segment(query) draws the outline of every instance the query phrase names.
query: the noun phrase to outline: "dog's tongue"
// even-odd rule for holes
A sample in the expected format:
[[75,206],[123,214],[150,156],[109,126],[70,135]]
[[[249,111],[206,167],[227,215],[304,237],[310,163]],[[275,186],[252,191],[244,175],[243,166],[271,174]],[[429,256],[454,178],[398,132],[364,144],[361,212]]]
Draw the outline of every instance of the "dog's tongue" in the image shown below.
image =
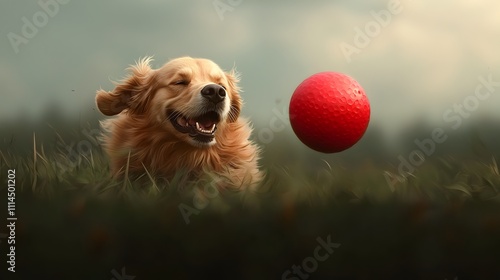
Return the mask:
[[210,120],[200,120],[202,121],[198,121],[198,123],[203,129],[208,130],[212,129],[213,126],[215,122],[214,122]]
[[202,128],[206,130],[210,130],[213,126],[215,123],[214,121],[206,119],[199,120],[197,121],[193,119],[189,119],[188,121],[189,125],[194,126],[196,125],[196,121],[201,127]]

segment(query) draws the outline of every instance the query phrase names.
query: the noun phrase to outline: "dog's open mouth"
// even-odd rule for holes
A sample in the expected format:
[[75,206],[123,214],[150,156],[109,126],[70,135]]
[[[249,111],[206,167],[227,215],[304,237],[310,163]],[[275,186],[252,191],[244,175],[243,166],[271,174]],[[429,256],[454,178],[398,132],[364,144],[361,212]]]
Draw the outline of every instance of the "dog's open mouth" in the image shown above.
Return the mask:
[[187,133],[196,140],[202,142],[211,142],[215,136],[215,132],[217,128],[217,125],[220,121],[220,116],[217,112],[213,111],[208,112],[195,117],[188,117],[176,111],[168,111],[168,117],[172,124],[176,130],[182,133]]

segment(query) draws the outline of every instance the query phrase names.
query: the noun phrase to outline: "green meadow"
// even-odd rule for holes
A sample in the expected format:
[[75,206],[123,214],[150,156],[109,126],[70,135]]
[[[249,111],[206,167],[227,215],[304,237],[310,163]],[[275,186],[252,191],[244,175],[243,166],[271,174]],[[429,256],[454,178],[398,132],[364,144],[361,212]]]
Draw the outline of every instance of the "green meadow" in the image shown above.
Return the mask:
[[[211,185],[206,179],[187,184],[178,176],[168,181],[155,179],[148,173],[138,180],[115,180],[110,177],[108,162],[96,138],[99,129],[96,117],[85,117],[74,122],[56,115],[49,115],[39,122],[22,121],[2,124],[0,159],[2,197],[7,197],[7,170],[15,170],[16,256],[16,276],[31,280],[43,274],[46,279],[115,279],[122,273],[140,279],[456,279],[496,279],[500,257],[500,186],[498,133],[484,135],[484,131],[495,131],[496,122],[486,120],[449,134],[446,143],[437,144],[432,154],[419,153],[420,158],[412,158],[411,154],[417,147],[413,140],[428,138],[433,127],[426,125],[416,125],[403,134],[396,143],[389,144],[376,127],[371,126],[362,141],[347,151],[332,156],[312,151],[298,142],[291,131],[275,132],[271,141],[259,139],[259,133],[265,125],[255,125],[254,140],[262,146],[261,167],[267,174],[259,189],[253,192],[243,191],[212,192],[209,197],[200,196],[196,190]],[[327,259],[318,259],[315,254],[319,239],[337,244],[334,250],[323,249]],[[0,260],[5,264],[8,246],[2,241]]]

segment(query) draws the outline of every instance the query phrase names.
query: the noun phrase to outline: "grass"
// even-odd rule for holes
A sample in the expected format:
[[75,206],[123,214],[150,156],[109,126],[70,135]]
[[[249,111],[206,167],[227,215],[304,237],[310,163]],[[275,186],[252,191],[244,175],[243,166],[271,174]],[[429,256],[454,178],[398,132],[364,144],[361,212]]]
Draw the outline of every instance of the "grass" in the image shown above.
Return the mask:
[[[265,154],[261,163],[267,175],[257,192],[244,194],[261,199],[286,200],[313,205],[318,203],[341,202],[368,202],[377,204],[391,201],[408,202],[423,200],[440,203],[447,203],[453,200],[490,201],[500,202],[500,177],[497,161],[493,155],[488,161],[469,160],[461,161],[450,156],[429,159],[412,174],[398,174],[396,169],[389,166],[380,167],[370,161],[354,166],[346,167],[331,160],[327,160],[317,157],[309,162],[290,162],[286,163],[267,158]],[[91,196],[101,197],[121,195],[132,197],[141,197],[153,200],[159,197],[179,195],[181,189],[190,189],[210,182],[195,182],[190,185],[181,185],[181,174],[170,181],[158,181],[148,173],[133,181],[127,177],[123,180],[118,181],[111,178],[107,159],[98,145],[92,145],[93,148],[82,153],[69,153],[62,149],[46,152],[43,144],[38,144],[34,133],[31,157],[21,157],[11,152],[0,151],[0,170],[15,169],[22,177],[17,180],[17,188],[22,192],[30,191],[35,195],[51,197],[56,193],[81,192]]]
[[[17,230],[19,270],[24,277],[50,276],[54,279],[112,279],[112,269],[119,271],[123,268],[137,279],[204,279],[211,277],[238,279],[281,279],[283,272],[312,255],[318,238],[331,235],[332,241],[343,244],[311,274],[311,279],[372,279],[376,278],[413,279],[491,279],[498,274],[497,264],[500,245],[500,176],[496,157],[459,160],[451,156],[430,157],[413,174],[397,175],[394,167],[384,162],[367,161],[348,163],[315,153],[303,155],[276,139],[275,146],[266,147],[261,165],[268,174],[257,192],[226,192],[203,200],[195,190],[210,183],[205,178],[187,185],[180,174],[169,181],[157,180],[149,173],[138,179],[114,180],[109,174],[108,161],[99,146],[89,138],[92,148],[82,153],[71,153],[65,148],[86,138],[64,139],[56,134],[58,144],[47,147],[33,133],[30,153],[25,155],[8,150],[0,150],[0,174],[7,174],[6,169],[16,169],[16,203],[19,220]],[[2,193],[6,192],[6,186],[0,186]]]

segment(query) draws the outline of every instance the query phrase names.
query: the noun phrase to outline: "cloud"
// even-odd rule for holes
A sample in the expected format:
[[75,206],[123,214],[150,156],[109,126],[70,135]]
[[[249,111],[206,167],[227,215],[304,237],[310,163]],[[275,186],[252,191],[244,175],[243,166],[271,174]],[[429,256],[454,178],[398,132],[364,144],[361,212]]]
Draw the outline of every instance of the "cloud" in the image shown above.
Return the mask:
[[[495,11],[500,10],[500,3],[493,1],[485,3],[466,1],[445,1],[435,2],[401,1],[404,10],[399,14],[393,16],[390,24],[381,30],[351,63],[347,63],[338,46],[341,42],[353,43],[356,27],[363,29],[366,23],[374,20],[370,12],[382,10],[382,5],[363,10],[358,6],[339,6],[334,3],[322,5],[296,8],[291,6],[287,12],[296,19],[292,22],[284,17],[278,19],[287,21],[290,25],[275,25],[272,33],[276,35],[275,43],[287,46],[287,50],[310,72],[317,72],[326,70],[347,72],[366,84],[374,109],[373,119],[386,123],[388,127],[392,126],[399,127],[420,117],[429,118],[440,121],[442,112],[455,102],[474,91],[478,75],[486,75],[494,65],[499,65],[500,37],[492,35],[500,33],[500,22]],[[380,0],[379,5],[387,2]]]
[[[0,69],[3,73],[2,84],[12,98],[8,105],[3,104],[1,118],[12,114],[20,104],[20,96],[26,100],[62,100],[69,114],[80,106],[85,110],[92,105],[95,91],[98,87],[111,88],[110,79],[120,79],[125,73],[123,69],[140,57],[147,55],[155,55],[154,67],[160,67],[166,60],[182,55],[189,55],[211,58],[226,69],[235,65],[242,73],[246,114],[264,121],[268,119],[275,107],[285,107],[295,87],[307,76],[320,71],[337,71],[346,73],[356,78],[366,90],[373,107],[373,120],[388,129],[397,129],[422,116],[437,120],[445,109],[473,91],[479,75],[491,73],[500,81],[500,18],[497,14],[500,9],[500,1],[447,0],[435,2],[401,0],[402,12],[393,16],[390,23],[348,62],[338,46],[341,42],[353,43],[356,27],[363,29],[367,23],[374,20],[371,12],[385,9],[389,0],[372,1],[369,5],[364,1],[317,1],[313,2],[293,1],[271,1],[264,4],[246,0],[226,13],[221,21],[210,0],[194,3],[186,1],[172,2],[150,0],[146,2],[126,1],[96,2],[72,2],[16,56],[9,47],[1,50],[4,61],[0,62]],[[21,15],[31,15],[37,6],[19,3],[12,10],[16,13],[5,18],[9,21],[3,31],[21,29]],[[494,108],[495,98],[480,108],[490,116],[499,110]],[[24,102],[33,111],[47,102]],[[84,95],[79,99],[66,93],[74,87]]]

